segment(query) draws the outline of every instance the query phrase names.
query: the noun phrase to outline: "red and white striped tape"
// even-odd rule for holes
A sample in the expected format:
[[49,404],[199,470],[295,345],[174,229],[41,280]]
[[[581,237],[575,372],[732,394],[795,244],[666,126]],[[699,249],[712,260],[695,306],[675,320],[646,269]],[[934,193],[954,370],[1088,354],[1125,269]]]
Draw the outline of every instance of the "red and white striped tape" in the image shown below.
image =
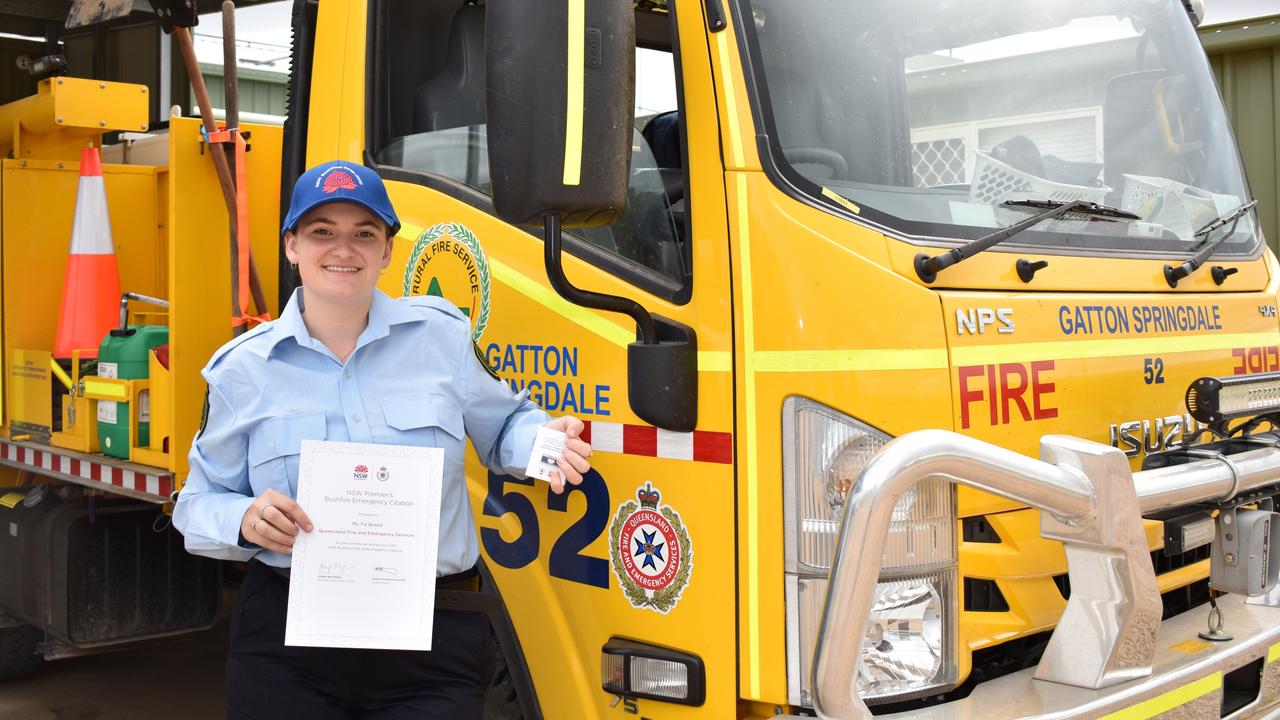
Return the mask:
[[145,494],[157,501],[168,502],[173,489],[173,476],[169,474],[155,474],[136,471],[129,468],[98,461],[76,453],[39,449],[0,439],[0,461],[80,484],[91,486],[98,483],[109,487],[103,489],[119,488]]
[[731,464],[733,459],[732,434],[725,432],[695,431],[688,433],[671,432],[651,426],[591,421],[584,421],[585,427],[582,438],[591,444],[594,451],[712,463]]

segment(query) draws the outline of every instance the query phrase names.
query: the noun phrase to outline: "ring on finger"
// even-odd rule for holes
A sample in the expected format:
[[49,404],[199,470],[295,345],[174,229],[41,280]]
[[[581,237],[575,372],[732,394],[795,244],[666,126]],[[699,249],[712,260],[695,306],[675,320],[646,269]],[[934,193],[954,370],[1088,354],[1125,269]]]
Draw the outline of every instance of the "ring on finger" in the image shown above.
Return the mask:
[[256,532],[256,525],[262,520],[260,519],[256,519],[251,523],[250,528],[251,532]]
[[266,509],[274,507],[272,504],[267,504],[260,508],[259,515],[259,520],[265,520],[264,514]]

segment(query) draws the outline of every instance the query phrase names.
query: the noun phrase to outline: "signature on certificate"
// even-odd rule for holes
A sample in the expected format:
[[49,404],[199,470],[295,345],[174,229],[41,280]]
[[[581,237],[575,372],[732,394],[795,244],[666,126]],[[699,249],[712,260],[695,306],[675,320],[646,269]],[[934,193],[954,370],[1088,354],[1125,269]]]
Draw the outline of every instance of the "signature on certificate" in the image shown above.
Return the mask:
[[375,571],[383,574],[397,576],[399,575],[399,571],[397,568],[387,567],[375,567],[374,569]]
[[341,577],[354,568],[354,566],[341,563],[320,563],[318,570],[319,575],[324,576],[328,576]]

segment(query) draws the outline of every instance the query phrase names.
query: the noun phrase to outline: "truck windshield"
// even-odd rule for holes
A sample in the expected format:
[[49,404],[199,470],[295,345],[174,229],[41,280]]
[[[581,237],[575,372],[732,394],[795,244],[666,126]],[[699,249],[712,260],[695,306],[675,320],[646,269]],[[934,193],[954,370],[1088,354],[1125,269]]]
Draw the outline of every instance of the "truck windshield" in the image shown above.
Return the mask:
[[[1044,223],[1008,243],[1051,251],[1169,256],[1192,251],[1198,227],[1250,200],[1240,161],[1206,56],[1179,0],[744,0],[757,99],[765,121],[773,161],[788,186],[832,207],[856,208],[860,218],[919,244],[971,239],[1023,219],[1032,211],[1001,206],[1006,199],[1083,200],[1131,211],[1142,219],[1133,223],[1103,222],[1071,217]],[[1217,251],[1217,255],[1251,255],[1259,245],[1259,232],[1249,215]]]

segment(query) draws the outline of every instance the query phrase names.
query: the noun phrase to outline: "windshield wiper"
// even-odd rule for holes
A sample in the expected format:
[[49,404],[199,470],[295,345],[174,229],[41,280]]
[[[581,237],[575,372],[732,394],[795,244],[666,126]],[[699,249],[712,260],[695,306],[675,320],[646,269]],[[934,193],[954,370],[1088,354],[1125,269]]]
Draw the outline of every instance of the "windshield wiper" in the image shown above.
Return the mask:
[[1061,201],[1028,199],[1003,202],[1001,206],[1036,208],[1043,211],[1013,225],[1001,229],[956,248],[934,256],[923,253],[917,254],[914,261],[915,270],[923,282],[932,283],[939,272],[990,248],[1027,229],[1042,222],[1070,213],[1077,213],[1117,220],[1138,220],[1141,216],[1119,209],[1080,200],[1068,202]]
[[[1178,281],[1188,276],[1199,268],[1228,239],[1233,235],[1241,218],[1256,206],[1258,200],[1254,199],[1240,206],[1235,210],[1208,223],[1195,232],[1193,237],[1205,236],[1199,244],[1201,249],[1191,258],[1177,266],[1166,264],[1164,268],[1164,274],[1170,288],[1176,288]],[[1222,227],[1231,222],[1231,230],[1210,243],[1209,237],[1214,231]],[[1215,282],[1221,284],[1215,269]]]

